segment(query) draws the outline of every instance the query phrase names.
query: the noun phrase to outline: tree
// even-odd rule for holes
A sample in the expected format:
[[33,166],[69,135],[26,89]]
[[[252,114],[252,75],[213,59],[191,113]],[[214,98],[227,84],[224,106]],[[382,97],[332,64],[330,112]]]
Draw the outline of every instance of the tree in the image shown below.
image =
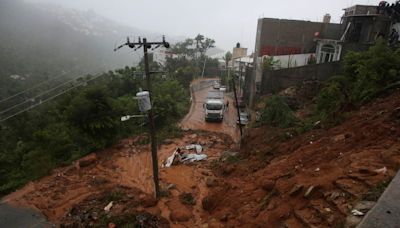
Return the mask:
[[193,47],[194,41],[193,39],[189,39],[189,38],[182,42],[179,42],[172,47],[172,52],[178,55],[179,58],[188,58],[193,59],[194,57],[195,52],[195,48]]
[[82,93],[77,95],[71,102],[66,111],[66,114],[70,122],[82,132],[87,135],[92,142],[92,147],[98,149],[106,146],[113,142],[116,134],[118,117],[113,113],[110,98],[105,87],[97,86],[87,90]]
[[209,49],[215,47],[215,41],[212,39],[206,37],[203,35],[199,34],[195,37],[196,43],[196,49],[200,56],[198,57],[203,57],[207,51]]
[[271,56],[267,56],[269,57],[264,57],[263,60],[263,71],[275,69],[274,68],[281,63],[280,62],[279,60],[273,60],[275,59]]
[[229,60],[230,62],[232,59],[232,54],[229,50],[227,53],[226,51],[225,57],[224,55],[223,59],[225,62],[225,68],[228,69]]

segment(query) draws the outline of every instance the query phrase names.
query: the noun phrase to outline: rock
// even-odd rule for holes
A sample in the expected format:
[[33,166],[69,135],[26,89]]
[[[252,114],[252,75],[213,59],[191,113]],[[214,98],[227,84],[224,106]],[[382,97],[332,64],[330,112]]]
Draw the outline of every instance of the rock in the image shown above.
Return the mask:
[[333,141],[336,142],[344,141],[346,139],[346,135],[344,134],[339,134],[341,135],[337,135],[332,138]]
[[216,203],[214,199],[212,197],[208,196],[207,196],[202,199],[202,205],[203,209],[210,212],[211,211],[216,207]]
[[93,153],[77,161],[77,166],[79,166],[79,168],[84,167],[86,167],[92,164],[93,164],[97,161],[97,157],[96,154]]
[[196,204],[196,200],[195,199],[191,193],[185,193],[185,192],[181,194],[180,193],[179,198],[181,203],[183,204],[190,205],[194,205]]
[[156,206],[158,202],[156,198],[150,195],[146,194],[143,194],[139,196],[139,200],[140,200],[142,206],[146,208]]
[[206,180],[206,186],[209,187],[213,187],[217,185],[216,179],[211,177],[208,177]]
[[176,189],[176,185],[174,184],[170,184],[165,188],[168,190],[172,189]]
[[109,210],[110,212],[110,208],[111,209],[113,205],[113,201],[112,201],[108,204],[106,204],[108,205],[104,207],[104,211],[108,212]]
[[355,209],[354,208],[351,212],[353,215],[358,216],[364,216],[365,213],[362,212]]
[[272,180],[262,180],[264,179],[260,180],[260,187],[264,190],[268,192],[272,190],[275,186],[275,182]]
[[96,221],[97,219],[98,221],[98,213],[96,212],[92,212],[90,216],[92,220]]
[[307,190],[304,195],[305,198],[308,198],[312,195],[313,191],[317,188],[315,186],[310,186]]
[[225,215],[221,216],[219,220],[222,222],[227,222],[229,217],[228,214],[223,214]]
[[228,176],[226,175],[230,175],[235,169],[235,167],[231,166],[224,166],[222,170],[222,174]]
[[171,144],[175,142],[171,139],[166,139],[162,142],[165,144]]
[[346,219],[345,225],[344,227],[350,228],[354,228],[361,222],[362,218],[362,217],[355,216],[353,215],[349,215]]
[[293,196],[294,195],[298,194],[303,189],[303,185],[298,185],[296,184],[291,190],[289,193],[289,195]]
[[147,208],[146,211],[152,214],[157,216],[161,216],[162,212],[160,208],[156,207],[151,207],[153,208]]
[[181,209],[177,209],[173,210],[170,214],[170,220],[173,222],[184,222],[189,221],[192,217],[193,216],[191,212],[185,208]]
[[374,172],[378,173],[379,174],[385,174],[387,172],[387,168],[386,167],[382,167],[384,168],[374,170]]
[[188,137],[192,139],[193,139],[197,138],[197,134],[193,134]]
[[369,211],[369,210],[373,208],[376,203],[377,202],[371,201],[361,201],[357,203],[356,203],[354,207],[352,208],[363,213],[365,213]]

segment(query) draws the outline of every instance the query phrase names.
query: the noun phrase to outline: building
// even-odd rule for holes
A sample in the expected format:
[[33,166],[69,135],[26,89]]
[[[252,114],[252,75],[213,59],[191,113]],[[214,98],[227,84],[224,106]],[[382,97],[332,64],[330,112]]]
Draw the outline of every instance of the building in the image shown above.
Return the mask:
[[269,56],[281,62],[280,66],[273,68],[275,69],[295,67],[307,64],[306,59],[313,58],[317,64],[322,63],[338,61],[349,51],[363,51],[368,49],[375,41],[379,37],[387,38],[391,30],[392,23],[390,17],[385,14],[378,12],[377,6],[357,5],[345,9],[340,24],[334,23],[330,23],[330,15],[326,14],[322,22],[312,22],[308,21],[266,18],[261,18],[258,20],[255,49],[254,62],[254,70],[250,86],[251,90],[249,99],[251,104],[261,83],[262,77],[262,62],[264,57]]
[[[271,56],[284,62],[281,66],[283,68],[289,66],[291,67],[304,65],[311,56],[315,57],[317,49],[315,38],[335,40],[340,39],[341,24],[295,20],[267,18],[262,18],[258,20],[254,60],[254,75],[255,79],[253,87],[258,88],[261,83],[262,73],[262,61],[265,56]],[[325,21],[330,21],[327,15],[325,17]],[[296,61],[290,60],[295,59]]]
[[[295,20],[278,19],[268,18],[263,18],[258,21],[254,61],[256,64],[256,83],[260,83],[262,71],[261,69],[262,57],[267,56],[286,56],[306,54],[316,54],[316,47],[315,38],[318,37],[326,39],[339,39],[341,28],[341,24],[336,24]],[[280,57],[284,59],[286,57]]]

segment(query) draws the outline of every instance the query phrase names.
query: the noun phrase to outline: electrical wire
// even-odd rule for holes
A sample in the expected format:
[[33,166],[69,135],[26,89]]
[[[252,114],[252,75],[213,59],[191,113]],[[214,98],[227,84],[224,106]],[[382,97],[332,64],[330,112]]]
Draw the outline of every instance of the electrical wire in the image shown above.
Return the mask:
[[86,81],[80,83],[62,92],[48,98],[44,100],[37,104],[31,106],[16,113],[10,116],[6,117],[2,119],[0,119],[0,122],[2,122],[18,115],[22,113],[30,110],[53,99],[61,95],[66,93],[71,90],[76,88],[97,78],[102,75],[102,73],[98,73],[92,78]]
[[37,84],[30,88],[26,89],[8,97],[1,99],[0,102],[1,103],[5,101],[9,100],[20,95],[32,90],[46,83],[54,80],[66,75],[66,74],[70,73],[78,68],[78,66],[76,66],[76,67],[70,70],[66,73],[62,73],[50,79],[48,79]]
[[43,92],[38,95],[29,98],[22,102],[5,109],[0,111],[0,115],[1,114],[5,113],[13,109],[29,102],[44,95],[61,87],[76,80],[78,78],[88,74],[89,73],[85,73],[85,74],[79,76],[60,84],[57,86]]

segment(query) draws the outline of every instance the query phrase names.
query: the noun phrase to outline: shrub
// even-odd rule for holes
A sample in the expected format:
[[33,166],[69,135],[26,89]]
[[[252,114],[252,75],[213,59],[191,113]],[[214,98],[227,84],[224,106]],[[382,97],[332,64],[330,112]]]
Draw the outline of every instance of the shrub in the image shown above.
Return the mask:
[[388,85],[400,79],[399,75],[400,71],[400,50],[395,51],[389,48],[387,44],[382,40],[378,40],[377,43],[365,52],[351,52],[346,55],[343,62],[343,75],[334,77],[326,83],[324,88],[318,94],[316,100],[316,108],[314,112],[316,118],[327,123],[336,123],[342,119],[342,113],[354,107],[360,106],[374,97]]
[[265,108],[266,109],[262,110],[261,119],[262,122],[270,125],[276,127],[286,128],[296,126],[294,125],[300,121],[295,117],[293,112],[282,97],[275,95],[267,99],[266,102]]

